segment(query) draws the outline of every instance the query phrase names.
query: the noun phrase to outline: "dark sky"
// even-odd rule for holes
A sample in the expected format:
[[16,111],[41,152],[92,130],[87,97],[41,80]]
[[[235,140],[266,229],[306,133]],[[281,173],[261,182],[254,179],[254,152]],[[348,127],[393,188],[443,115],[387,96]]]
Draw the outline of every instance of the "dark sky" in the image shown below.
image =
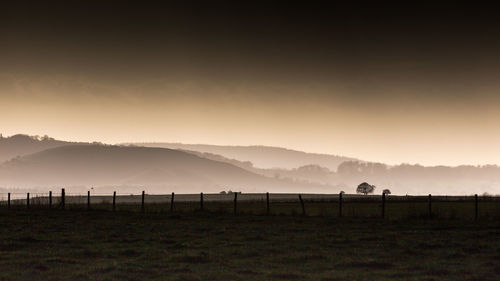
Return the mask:
[[470,68],[498,63],[497,51],[500,41],[499,19],[495,8],[477,4],[473,6],[452,4],[396,4],[389,2],[334,5],[325,2],[261,1],[31,1],[14,1],[22,4],[9,4],[2,9],[1,20],[2,51],[9,67],[25,71],[27,66],[36,72],[40,66],[54,72],[79,71],[85,73],[92,72],[98,75],[124,76],[175,74],[194,74],[247,79],[248,75],[260,79],[264,76],[286,79],[297,75],[303,79],[330,79],[331,74],[340,72],[346,76],[371,71],[374,65],[383,64],[396,67],[407,64],[416,64],[407,73],[451,71],[453,73],[434,73],[428,78],[450,79],[468,72]]
[[[115,141],[154,140],[246,144],[268,144],[341,154],[389,162],[464,163],[494,162],[500,155],[499,148],[492,154],[477,148],[500,139],[495,123],[499,122],[500,19],[495,8],[477,2],[465,3],[380,2],[344,4],[314,1],[13,1],[0,6],[0,96],[3,102],[3,121],[0,125],[7,132],[46,133],[64,138]],[[451,142],[456,142],[445,155],[432,156]],[[39,117],[35,123],[29,114],[20,116],[21,108]],[[429,151],[429,156],[418,158],[422,151]],[[406,153],[415,149],[419,154]]]

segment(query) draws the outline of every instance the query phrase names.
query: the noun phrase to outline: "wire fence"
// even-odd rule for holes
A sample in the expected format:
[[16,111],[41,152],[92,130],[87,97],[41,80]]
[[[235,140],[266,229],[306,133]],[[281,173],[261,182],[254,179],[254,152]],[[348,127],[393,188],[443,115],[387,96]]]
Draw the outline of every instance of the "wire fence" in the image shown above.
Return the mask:
[[39,208],[60,209],[77,209],[123,211],[158,212],[194,212],[198,211],[231,213],[239,214],[275,215],[331,216],[336,217],[376,217],[388,219],[424,218],[432,219],[437,218],[464,219],[500,219],[500,197],[492,196],[413,196],[338,194],[254,193],[236,193],[218,194],[214,193],[186,194],[147,194],[144,190],[141,194],[119,193],[101,193],[89,192],[85,194],[79,193],[67,193],[63,189],[57,193],[49,192],[21,193],[23,192],[0,193],[0,208],[5,209],[35,209]]

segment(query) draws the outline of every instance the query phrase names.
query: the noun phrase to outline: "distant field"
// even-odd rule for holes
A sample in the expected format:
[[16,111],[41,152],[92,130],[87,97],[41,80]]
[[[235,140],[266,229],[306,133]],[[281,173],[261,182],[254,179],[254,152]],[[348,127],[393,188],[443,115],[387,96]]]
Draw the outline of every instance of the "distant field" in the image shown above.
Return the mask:
[[192,212],[171,214],[153,213],[66,210],[0,210],[0,280],[324,280],[500,280],[500,222],[491,220],[477,222],[460,220],[387,220],[320,217],[237,215],[201,212]]
[[[458,219],[473,220],[475,216],[475,204],[473,196],[433,196],[431,210],[433,218]],[[385,219],[429,218],[428,196],[386,196],[385,213]],[[346,217],[370,218],[381,217],[382,209],[382,199],[380,195],[360,195],[344,194],[341,214]],[[316,216],[337,217],[339,213],[339,194],[302,194],[306,216]],[[303,211],[297,194],[270,194],[269,215],[301,215]],[[238,194],[237,201],[237,214],[267,214],[266,194]],[[203,194],[203,209],[208,212],[229,213],[234,213],[234,194]],[[478,196],[478,219],[500,219],[500,197],[488,197]],[[201,209],[200,194],[174,194],[173,212],[193,212]],[[171,195],[153,195],[145,194],[145,212],[171,212]],[[141,195],[127,194],[117,194],[115,211],[141,211]],[[109,195],[93,195],[91,197],[91,208],[97,210],[111,210],[113,197]],[[67,194],[66,199],[66,209],[87,209],[87,195]],[[32,194],[30,200],[30,208],[45,208],[48,204],[47,194]],[[26,194],[14,194],[18,197],[10,202],[13,208],[26,208]],[[53,205],[56,209],[60,201],[59,194],[54,194]],[[1,199],[0,204],[6,206],[6,198],[5,193]]]

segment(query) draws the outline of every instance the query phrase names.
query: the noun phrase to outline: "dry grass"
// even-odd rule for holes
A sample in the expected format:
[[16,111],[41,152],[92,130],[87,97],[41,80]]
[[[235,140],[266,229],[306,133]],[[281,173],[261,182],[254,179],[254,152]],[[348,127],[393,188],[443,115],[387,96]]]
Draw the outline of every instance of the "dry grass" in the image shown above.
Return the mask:
[[444,280],[498,280],[500,276],[499,256],[500,248],[500,222],[490,220],[477,222],[458,220],[441,220],[437,221],[413,220],[383,221],[379,219],[361,219],[318,217],[237,215],[201,212],[176,214],[96,211],[53,211],[43,210],[4,210],[0,212],[0,279],[5,280],[306,280],[383,280],[394,279],[417,280],[429,279]]

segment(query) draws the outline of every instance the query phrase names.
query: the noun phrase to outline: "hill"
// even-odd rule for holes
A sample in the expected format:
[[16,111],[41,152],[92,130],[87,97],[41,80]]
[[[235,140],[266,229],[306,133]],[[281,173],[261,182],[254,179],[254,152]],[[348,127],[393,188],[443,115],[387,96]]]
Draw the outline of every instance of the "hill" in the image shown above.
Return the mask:
[[309,153],[277,147],[263,146],[226,146],[216,145],[194,144],[170,143],[133,143],[133,145],[149,147],[160,147],[164,148],[188,150],[221,155],[227,158],[235,159],[241,161],[251,161],[255,167],[268,169],[273,168],[291,169],[313,164],[328,168],[330,170],[335,171],[342,162],[349,161],[360,161],[356,159],[342,156],[325,154]]
[[11,159],[20,156],[22,156],[42,151],[48,149],[57,147],[65,145],[75,144],[77,143],[73,143],[64,141],[56,140],[47,136],[42,137],[34,136],[30,136],[21,134],[17,134],[10,137],[2,137],[0,134],[0,163]]
[[328,169],[315,164],[307,165],[292,169],[274,168],[260,168],[254,167],[250,161],[241,161],[224,157],[223,156],[206,152],[202,152],[187,150],[181,150],[198,156],[204,158],[210,159],[215,161],[224,162],[263,176],[286,180],[296,182],[309,183],[313,183],[322,185],[335,184],[335,172],[331,171]]
[[259,175],[230,164],[204,158],[185,152],[171,149],[123,146],[89,145],[78,145],[77,144],[53,148],[7,161],[0,166],[0,185],[25,187],[36,186],[104,186],[108,185],[145,186],[158,189],[172,191],[180,189],[184,192],[195,191],[215,192],[228,189],[246,191],[260,191],[271,190],[278,192],[282,189],[290,190],[313,187],[278,180]]
[[[77,187],[84,191],[92,186],[120,192],[136,192],[147,186],[148,192],[217,192],[223,190],[250,192],[301,192],[334,193],[339,191],[354,192],[357,185],[362,182],[368,182],[377,186],[376,194],[387,187],[394,194],[470,194],[487,192],[493,194],[500,194],[500,167],[494,165],[449,167],[443,166],[429,167],[405,164],[390,166],[380,163],[371,163],[353,160],[349,161],[337,162],[348,158],[323,154],[313,154],[279,148],[258,146],[244,147],[147,143],[142,146],[112,146],[93,143],[74,143],[56,140],[46,137],[31,137],[23,135],[18,135],[8,138],[0,138],[0,159],[11,159],[0,165],[0,188],[28,188],[54,186]],[[293,166],[311,161],[324,164],[305,164],[295,168],[261,168],[251,162],[252,161],[269,166]],[[178,150],[148,146],[170,146]],[[327,167],[327,163],[338,166],[334,170]],[[214,152],[200,152],[200,150],[214,150]]]

